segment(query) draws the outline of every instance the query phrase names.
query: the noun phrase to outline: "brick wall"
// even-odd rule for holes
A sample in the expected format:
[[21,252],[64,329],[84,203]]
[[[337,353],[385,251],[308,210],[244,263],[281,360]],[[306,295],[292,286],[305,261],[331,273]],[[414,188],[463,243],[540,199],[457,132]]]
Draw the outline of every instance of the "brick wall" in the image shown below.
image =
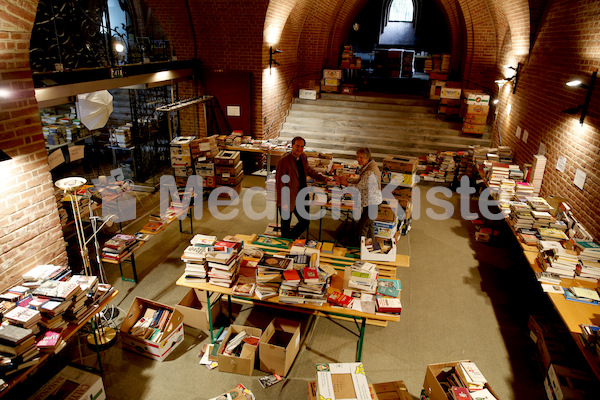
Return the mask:
[[34,95],[31,71],[29,65],[29,44],[31,29],[38,1],[27,1],[13,2],[9,1],[0,6],[0,88],[9,91],[9,97],[0,98],[0,148],[13,158],[0,164],[0,288],[5,288],[18,281],[23,273],[36,265],[50,263],[60,265],[67,265],[66,249],[58,214],[37,105]]
[[[566,198],[574,209],[575,215],[596,238],[600,238],[600,221],[597,217],[600,207],[600,85],[596,85],[592,96],[588,115],[583,126],[579,125],[579,115],[563,114],[563,110],[583,103],[586,93],[583,88],[568,88],[564,83],[575,77],[583,77],[587,84],[593,70],[600,68],[600,29],[597,17],[600,13],[600,2],[591,0],[574,2],[566,0],[548,2],[545,18],[541,18],[540,28],[531,35],[533,41],[529,58],[521,60],[523,64],[516,92],[512,94],[512,84],[506,84],[501,90],[498,118],[502,143],[511,147],[519,164],[530,163],[542,143],[546,146],[546,155],[548,159],[541,191],[542,196],[557,196]],[[572,181],[578,168],[587,175],[583,191],[576,187]],[[527,143],[514,137],[518,126],[529,133]],[[565,173],[556,170],[557,160],[561,156],[567,159]],[[497,144],[498,130],[495,125],[493,133]],[[511,104],[511,114],[506,115],[507,104]]]

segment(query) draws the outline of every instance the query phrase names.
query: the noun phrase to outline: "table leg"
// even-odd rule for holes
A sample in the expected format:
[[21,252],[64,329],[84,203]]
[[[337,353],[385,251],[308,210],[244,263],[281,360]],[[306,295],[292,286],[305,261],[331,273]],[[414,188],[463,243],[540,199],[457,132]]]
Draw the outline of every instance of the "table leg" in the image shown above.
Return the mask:
[[135,257],[133,252],[131,255],[131,261],[132,269],[133,273],[134,281],[137,285],[138,282],[137,271],[136,272]]
[[209,326],[210,336],[211,340],[211,344],[214,344],[215,342],[213,331],[213,325],[211,311],[210,292],[206,290],[207,298],[207,304],[208,310],[207,310]]
[[98,361],[100,374],[103,374],[103,368],[101,358],[100,350],[98,340],[97,331],[99,326],[95,321],[96,316],[95,318],[94,316],[90,321],[93,334],[94,338],[95,349],[97,354]]
[[231,316],[232,318],[232,312],[231,299],[231,295],[228,295],[228,317],[230,322],[232,321]]
[[358,339],[357,354],[356,361],[360,363],[362,355],[362,350],[364,338],[366,322],[366,318],[364,316],[362,319],[360,330],[359,341]]

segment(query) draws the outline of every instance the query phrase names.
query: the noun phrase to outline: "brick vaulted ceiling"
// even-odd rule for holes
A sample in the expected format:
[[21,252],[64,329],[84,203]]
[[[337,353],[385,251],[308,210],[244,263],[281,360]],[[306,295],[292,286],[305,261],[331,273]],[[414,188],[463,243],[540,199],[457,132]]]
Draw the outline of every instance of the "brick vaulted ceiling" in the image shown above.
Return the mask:
[[[339,49],[346,38],[352,22],[368,0],[274,0],[270,1],[252,0],[240,1],[188,0],[188,8],[184,0],[146,0],[161,22],[165,32],[172,32],[177,55],[181,58],[199,57],[207,66],[215,68],[239,68],[259,71],[268,63],[269,42],[285,47],[285,61],[295,63],[297,76],[325,66],[337,62]],[[499,62],[500,50],[508,50],[516,61],[529,53],[531,34],[535,32],[530,15],[530,3],[545,3],[545,0],[435,0],[446,18],[451,35],[453,67],[461,72],[463,79],[487,86],[491,85],[497,74],[494,66]],[[192,33],[187,12],[189,6],[196,42],[194,47],[188,39]]]

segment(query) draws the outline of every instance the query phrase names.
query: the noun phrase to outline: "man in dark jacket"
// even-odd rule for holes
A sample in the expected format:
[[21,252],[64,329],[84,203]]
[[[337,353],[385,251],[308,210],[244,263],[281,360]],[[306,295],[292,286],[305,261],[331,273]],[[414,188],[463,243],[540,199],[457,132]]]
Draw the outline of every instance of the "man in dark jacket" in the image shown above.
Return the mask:
[[[327,180],[324,176],[308,166],[307,157],[304,153],[305,140],[301,137],[295,137],[292,141],[292,151],[281,158],[277,165],[276,174],[276,182],[277,206],[281,216],[281,227],[282,237],[286,238],[295,239],[299,237],[301,233],[307,229],[309,221],[300,216],[296,207],[296,202],[299,191],[307,186],[307,175],[317,180],[323,181]],[[292,214],[296,215],[298,222],[293,229],[290,230]],[[281,193],[283,188],[289,189],[289,199],[286,193]]]

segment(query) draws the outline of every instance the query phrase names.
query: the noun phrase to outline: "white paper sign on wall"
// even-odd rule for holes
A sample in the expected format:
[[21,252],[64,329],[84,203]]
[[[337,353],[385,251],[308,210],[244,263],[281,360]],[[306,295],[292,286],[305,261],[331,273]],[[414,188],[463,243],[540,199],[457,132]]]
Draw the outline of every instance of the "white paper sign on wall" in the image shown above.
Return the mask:
[[527,143],[528,135],[529,135],[527,130],[524,130],[522,138],[522,141],[525,143]]
[[546,147],[544,143],[542,142],[540,142],[540,143],[537,155],[545,155]]
[[515,136],[519,139],[521,138],[521,132],[522,130],[520,126],[518,126],[516,130]]
[[574,179],[574,183],[579,189],[583,190],[584,184],[586,179],[586,175],[585,172],[580,169],[577,169],[575,175]]
[[563,173],[565,172],[566,162],[566,157],[562,156],[559,156],[557,161],[556,168],[558,170]]

